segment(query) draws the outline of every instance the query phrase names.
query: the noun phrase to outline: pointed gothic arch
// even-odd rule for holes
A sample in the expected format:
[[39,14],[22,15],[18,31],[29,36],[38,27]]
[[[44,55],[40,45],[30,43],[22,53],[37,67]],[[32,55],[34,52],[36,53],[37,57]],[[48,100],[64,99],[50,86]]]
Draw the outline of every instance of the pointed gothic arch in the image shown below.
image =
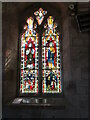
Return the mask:
[[[62,62],[61,60],[62,56],[60,52],[61,52],[61,37],[62,37],[58,29],[57,28],[57,24],[54,23],[54,18],[49,14],[45,16],[45,20],[44,19],[44,15],[41,23],[38,22],[38,18],[31,16],[28,17],[27,20],[31,20],[29,19],[32,18],[31,21],[32,19],[33,24],[31,28],[35,33],[35,35],[33,32],[34,37],[30,37],[30,34],[29,37],[24,38],[25,32],[28,28],[30,33],[30,31],[29,27],[30,26],[29,22],[24,28],[25,30],[23,35],[22,33],[22,40],[23,38],[25,39],[29,38],[27,44],[28,42],[28,45],[25,45],[27,50],[28,49],[31,47],[28,47],[29,43],[30,43],[30,39],[33,38],[33,40],[31,40],[31,43],[36,47],[37,46],[37,50],[36,52],[36,48],[35,48],[34,48],[35,53],[38,54],[38,57],[35,58],[35,54],[33,59],[35,59],[33,65],[32,65],[34,68],[34,72],[28,63],[27,66],[29,67],[25,68],[29,75],[30,72],[30,74],[30,76],[26,75],[29,76],[24,79],[27,79],[28,77],[29,81],[28,84],[24,83],[23,80],[24,81],[22,77],[22,79],[21,84],[20,82],[19,86],[20,84],[20,88],[19,89],[21,94],[30,93],[30,94],[34,93],[38,95],[39,93],[43,94],[44,93],[62,93],[62,66]],[[49,51],[45,53],[43,52],[43,48],[46,46],[43,46],[44,38],[47,39],[54,39],[49,41],[53,41],[51,42],[50,43],[54,44],[53,48],[50,48],[50,46],[48,46]],[[45,57],[43,60],[43,54],[49,54],[50,49],[54,49],[52,51],[56,52],[53,54],[52,55],[52,62],[50,63],[50,57],[45,59]],[[52,25],[52,27],[50,31],[47,30],[50,28],[49,23],[47,25],[46,23],[51,21]],[[24,86],[23,89],[26,86],[27,90],[22,92],[22,86]],[[50,74],[51,69],[52,69],[53,72],[52,71],[53,78],[51,77],[47,77],[51,75]],[[34,82],[31,83],[30,77],[33,76],[33,78]],[[35,63],[37,64],[37,67],[34,67],[35,62],[35,60],[39,62]],[[45,66],[48,72],[46,72],[44,66],[43,68],[43,64]],[[53,66],[58,66],[59,63],[59,67],[53,68],[54,67]],[[37,38],[38,44],[38,46],[37,43],[35,41]],[[36,75],[37,77],[36,81],[34,80],[35,78]],[[25,49],[25,53],[24,56],[26,55],[26,51]],[[55,55],[55,58],[53,58],[53,55]],[[30,89],[30,84],[32,84],[31,87]],[[48,32],[52,32],[48,34],[47,34]],[[49,79],[51,79],[50,83],[49,80]],[[46,13],[46,9],[44,9],[45,11]],[[47,65],[50,65],[48,66],[50,67],[47,67]],[[35,24],[36,22],[37,24],[37,25]],[[48,44],[50,42],[46,43]],[[42,74],[46,73],[45,74],[45,75]],[[53,90],[54,88],[56,89],[54,90]],[[58,45],[57,43],[58,40]],[[22,72],[23,73],[26,71]],[[45,13],[43,14],[45,15]],[[27,25],[29,24],[29,26]],[[43,27],[43,31],[42,29]],[[53,35],[52,33],[53,31]],[[25,60],[24,62],[26,62]],[[51,68],[50,66],[52,66]],[[33,71],[31,72],[29,71]],[[37,84],[36,82],[37,80]],[[23,85],[25,84],[27,85]],[[48,10],[47,11],[48,13]],[[47,36],[49,37],[46,37]],[[33,58],[33,55],[32,56]],[[24,74],[23,75],[24,77]],[[21,78],[21,75],[20,76]],[[44,78],[46,79],[43,79]],[[57,87],[57,90],[56,88]]]

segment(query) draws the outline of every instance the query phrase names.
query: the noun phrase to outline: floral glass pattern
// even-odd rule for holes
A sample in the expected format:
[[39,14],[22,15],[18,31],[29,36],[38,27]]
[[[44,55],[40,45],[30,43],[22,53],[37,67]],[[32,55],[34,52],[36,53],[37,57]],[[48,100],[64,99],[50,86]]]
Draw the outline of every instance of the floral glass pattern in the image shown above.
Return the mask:
[[42,22],[44,18],[44,15],[48,14],[47,13],[47,11],[43,11],[42,7],[41,9],[40,7],[39,10],[35,12],[34,13],[35,17],[36,15],[36,19],[39,25],[41,25]]
[[27,25],[24,27],[25,31],[22,35],[21,40],[21,73],[20,78],[21,76],[20,85],[20,92],[23,93],[38,93],[38,35],[36,31],[34,30],[36,27],[37,26],[32,23],[34,23],[34,19],[31,17],[30,16],[27,20]]
[[57,25],[54,23],[53,22],[54,20],[52,16],[49,16],[47,20],[47,24],[45,24],[44,28],[46,28],[46,29],[42,36],[42,78],[43,76],[42,85],[42,92],[45,93],[60,93],[62,92],[61,77],[61,60],[60,56],[61,58],[60,53],[60,39],[59,34],[56,30]]

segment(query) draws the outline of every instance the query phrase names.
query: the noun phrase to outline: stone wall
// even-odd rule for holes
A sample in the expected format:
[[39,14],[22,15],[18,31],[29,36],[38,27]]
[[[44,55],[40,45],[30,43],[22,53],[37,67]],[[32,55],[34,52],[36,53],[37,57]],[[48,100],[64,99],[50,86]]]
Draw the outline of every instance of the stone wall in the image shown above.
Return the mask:
[[[39,108],[35,109],[33,108],[31,109],[28,107],[23,108],[23,109],[19,107],[9,108],[4,106],[7,102],[15,97],[16,97],[16,93],[17,73],[18,69],[17,68],[17,60],[18,48],[17,43],[18,45],[19,25],[19,16],[22,11],[29,6],[28,3],[22,4],[24,3],[18,3],[18,5],[15,3],[3,3],[3,30],[2,28],[3,34],[3,42],[3,46],[2,44],[3,50],[3,117],[6,118],[10,117],[10,118],[14,117],[16,118],[20,117],[23,118],[28,117],[26,118],[33,117],[41,117],[50,118],[48,117],[54,118],[58,118],[56,117],[63,118],[73,117],[78,118],[76,117],[84,118],[88,117],[88,68],[88,32],[80,33],[77,25],[76,18],[69,15],[68,6],[69,3],[51,3],[52,7],[53,6],[59,10],[61,9],[62,13],[61,13],[63,32],[63,71],[64,91],[65,96],[66,100],[70,103],[68,104],[65,110],[55,109],[51,109],[47,108],[45,109]],[[10,52],[10,61],[6,71],[5,70],[4,65],[6,58]]]

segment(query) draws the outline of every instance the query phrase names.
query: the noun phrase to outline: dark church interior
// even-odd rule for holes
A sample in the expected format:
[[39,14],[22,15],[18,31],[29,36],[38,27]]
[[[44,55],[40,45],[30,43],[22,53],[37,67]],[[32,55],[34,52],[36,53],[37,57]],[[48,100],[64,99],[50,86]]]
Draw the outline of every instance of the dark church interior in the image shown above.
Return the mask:
[[[17,118],[72,118],[88,118],[88,42],[90,31],[90,2],[34,2],[5,2],[3,3],[2,4],[2,62],[2,116],[2,120],[5,118],[12,118],[10,119]],[[61,65],[62,83],[62,92],[60,93],[56,93],[42,94],[42,89],[40,85],[39,90],[41,91],[37,94],[30,93],[28,94],[19,94],[20,88],[19,89],[20,79],[20,44],[21,46],[20,38],[23,31],[24,26],[26,23],[27,18],[32,17],[34,18],[37,25],[36,31],[38,32],[39,36],[39,49],[38,53],[39,57],[38,63],[39,67],[39,75],[38,73],[39,80],[39,84],[41,85],[42,77],[41,71],[42,63],[41,65],[42,59],[41,60],[42,52],[42,38],[41,38],[44,31],[45,30],[43,26],[47,21],[47,17],[50,15],[54,17],[55,24],[56,22],[57,24],[57,31],[59,31],[61,38],[60,36],[61,42],[61,61],[62,67]],[[41,25],[38,25],[34,15],[34,12],[40,8],[42,8],[42,9],[47,11],[47,14],[45,15]]]

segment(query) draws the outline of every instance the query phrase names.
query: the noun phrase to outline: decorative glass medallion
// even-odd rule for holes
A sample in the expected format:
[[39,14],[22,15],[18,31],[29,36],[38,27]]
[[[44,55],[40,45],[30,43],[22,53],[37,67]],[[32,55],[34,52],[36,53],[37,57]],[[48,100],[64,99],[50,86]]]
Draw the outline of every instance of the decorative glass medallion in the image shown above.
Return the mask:
[[47,13],[47,11],[43,11],[42,7],[41,9],[40,7],[39,10],[35,12],[34,13],[35,17],[36,15],[36,19],[39,25],[41,25],[42,22],[44,18],[44,15],[48,14]]

